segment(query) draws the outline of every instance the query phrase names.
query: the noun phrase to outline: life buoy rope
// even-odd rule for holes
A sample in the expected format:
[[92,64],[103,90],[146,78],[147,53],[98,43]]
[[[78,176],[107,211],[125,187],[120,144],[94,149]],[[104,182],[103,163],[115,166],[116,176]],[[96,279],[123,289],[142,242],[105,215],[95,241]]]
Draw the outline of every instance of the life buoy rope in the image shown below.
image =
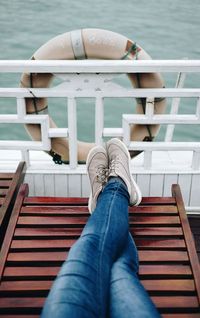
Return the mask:
[[[65,33],[54,38],[46,43],[36,51],[32,57],[33,60],[56,59],[88,59],[92,58],[107,59],[150,59],[150,56],[139,46],[134,42],[119,34],[109,31],[97,29],[84,29]],[[46,73],[30,74],[23,73],[21,80],[21,86],[29,89],[33,97],[26,100],[26,110],[27,114],[48,114],[48,105],[46,98],[37,98],[33,93],[31,88],[45,87],[49,87],[53,74]],[[133,86],[140,88],[162,88],[164,84],[161,76],[157,73],[151,73],[141,74],[138,73],[134,74],[127,74]],[[52,156],[55,163],[60,164],[69,162],[69,146],[67,138],[52,138],[52,148],[48,153]],[[148,141],[152,141],[156,135],[159,129],[159,125],[133,125],[131,128],[131,140]],[[78,141],[78,162],[81,163],[85,162],[88,152],[95,144]],[[33,125],[29,124],[25,126],[33,140],[40,140],[41,137],[39,125]],[[161,113],[165,111],[166,102],[164,98],[160,98],[154,97],[155,113]],[[136,112],[141,113],[145,113],[146,103],[146,98],[137,98]],[[50,116],[49,115],[50,127],[57,127]],[[135,151],[130,151],[132,158],[140,152]]]

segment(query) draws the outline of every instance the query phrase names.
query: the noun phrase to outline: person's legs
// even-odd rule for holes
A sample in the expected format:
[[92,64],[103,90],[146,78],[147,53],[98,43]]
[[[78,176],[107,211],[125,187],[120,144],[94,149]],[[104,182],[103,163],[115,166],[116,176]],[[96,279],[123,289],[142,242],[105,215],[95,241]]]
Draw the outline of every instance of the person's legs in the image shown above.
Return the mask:
[[113,262],[122,249],[127,238],[128,232],[128,210],[129,196],[125,185],[121,179],[117,178],[111,178],[107,184],[104,190],[99,196],[97,207],[89,219],[85,227],[81,236],[71,249],[69,253],[67,261],[63,265],[61,270],[51,290],[43,310],[42,317],[62,317],[79,318],[101,317],[105,317],[109,295],[110,275],[110,270]]
[[[135,204],[139,204],[141,197],[140,191],[131,176],[129,164],[130,160],[130,156],[124,144],[115,140],[108,142],[108,155],[104,148],[100,147],[95,147],[88,155],[87,165],[92,191],[89,202],[89,211],[93,213],[86,225],[80,238],[70,250],[67,261],[63,265],[59,274],[49,294],[42,313],[42,317],[53,317],[57,318],[72,317],[78,318],[105,317],[108,307],[109,300],[110,278],[111,268],[113,263],[121,253],[127,240],[128,234],[128,207],[130,200]],[[112,176],[103,191],[103,187],[107,179],[108,161],[112,162]],[[98,203],[96,207],[96,205],[98,197]]]
[[139,264],[138,255],[137,249],[133,240],[130,233],[129,234],[126,245],[120,256],[112,266],[110,288],[110,318],[156,318],[161,317],[151,300],[149,296],[139,280],[138,275]]

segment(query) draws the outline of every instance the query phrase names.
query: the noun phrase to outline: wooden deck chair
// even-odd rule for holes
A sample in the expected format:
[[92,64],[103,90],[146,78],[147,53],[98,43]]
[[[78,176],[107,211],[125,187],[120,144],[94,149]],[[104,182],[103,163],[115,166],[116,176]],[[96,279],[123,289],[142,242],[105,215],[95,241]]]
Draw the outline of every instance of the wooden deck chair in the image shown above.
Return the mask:
[[[71,246],[78,238],[88,218],[87,199],[78,198],[28,197],[28,185],[21,185],[10,220],[2,247],[0,262],[0,314],[7,318],[22,317],[32,318],[39,316],[45,300],[53,281],[66,257]],[[180,190],[178,185],[172,185],[172,197],[162,198],[158,197],[144,198],[139,207],[130,207],[130,230],[134,237],[139,251],[140,267],[139,277],[161,314],[165,318],[195,318],[200,317],[200,275],[199,264],[192,236],[185,212]]]
[[0,173],[0,248],[2,243],[11,213],[19,188],[22,183],[24,179],[24,174],[26,166],[25,167],[25,162],[20,162],[17,168],[15,173]]

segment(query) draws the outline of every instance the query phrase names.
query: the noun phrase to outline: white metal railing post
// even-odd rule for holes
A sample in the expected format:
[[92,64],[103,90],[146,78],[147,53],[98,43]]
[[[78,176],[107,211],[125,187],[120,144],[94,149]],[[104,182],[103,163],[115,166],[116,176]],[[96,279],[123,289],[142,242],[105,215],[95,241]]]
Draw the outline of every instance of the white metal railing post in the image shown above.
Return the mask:
[[[165,137],[165,141],[172,141],[174,132],[175,126],[174,124],[168,124],[167,127]],[[178,97],[172,99],[172,103],[171,107],[170,114],[177,114],[178,112],[179,107],[180,103],[180,97],[176,98]],[[185,80],[186,76],[186,73],[180,72],[177,77],[177,79],[176,83],[175,88],[182,88],[184,85]]]
[[18,116],[21,120],[22,117],[23,119],[26,114],[26,108],[25,99],[23,98],[17,98],[17,112]]
[[126,145],[128,147],[130,143],[130,127],[129,123],[126,119],[126,115],[123,115],[122,120],[123,137],[123,141]]
[[98,96],[96,97],[95,108],[95,143],[99,145],[102,145],[103,130],[104,126],[104,109],[103,98]]
[[[51,148],[51,141],[49,137],[49,127],[50,125],[49,120],[49,116],[47,115],[41,115],[37,116],[43,117],[43,119],[41,123],[41,139],[43,146],[43,150],[50,150]],[[29,116],[31,116],[30,114]]]
[[199,120],[200,118],[200,98],[199,96],[197,100],[196,111],[196,115]]
[[76,101],[74,97],[68,97],[68,122],[69,140],[69,158],[70,162],[69,164],[71,169],[76,169],[77,165],[77,116],[76,105]]
[[147,98],[146,103],[145,115],[146,115],[150,120],[154,114],[154,104],[155,106],[154,102],[154,98]]
[[[154,106],[155,108],[154,98],[147,98],[146,101],[146,105],[145,114],[148,119],[151,120],[154,114]],[[144,151],[144,168],[149,170],[152,165],[152,151],[150,150],[148,151]]]

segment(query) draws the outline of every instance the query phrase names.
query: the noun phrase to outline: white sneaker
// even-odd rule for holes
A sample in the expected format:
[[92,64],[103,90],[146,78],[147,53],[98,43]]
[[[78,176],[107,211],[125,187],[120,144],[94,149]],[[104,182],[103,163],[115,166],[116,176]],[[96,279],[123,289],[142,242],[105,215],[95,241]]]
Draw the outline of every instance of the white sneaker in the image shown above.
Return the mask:
[[138,205],[141,201],[142,197],[141,192],[138,186],[134,180],[131,174],[130,167],[130,156],[129,152],[127,148],[123,142],[116,138],[114,138],[107,142],[107,151],[109,163],[109,177],[113,176],[116,177],[120,177],[125,183],[128,189],[128,190],[130,197],[130,205]]
[[91,149],[87,157],[86,165],[90,182],[91,186],[91,193],[89,198],[88,207],[90,213],[92,213],[94,210],[96,206],[97,199],[99,195],[107,181],[108,177],[108,158],[106,150],[101,146],[96,146]]

